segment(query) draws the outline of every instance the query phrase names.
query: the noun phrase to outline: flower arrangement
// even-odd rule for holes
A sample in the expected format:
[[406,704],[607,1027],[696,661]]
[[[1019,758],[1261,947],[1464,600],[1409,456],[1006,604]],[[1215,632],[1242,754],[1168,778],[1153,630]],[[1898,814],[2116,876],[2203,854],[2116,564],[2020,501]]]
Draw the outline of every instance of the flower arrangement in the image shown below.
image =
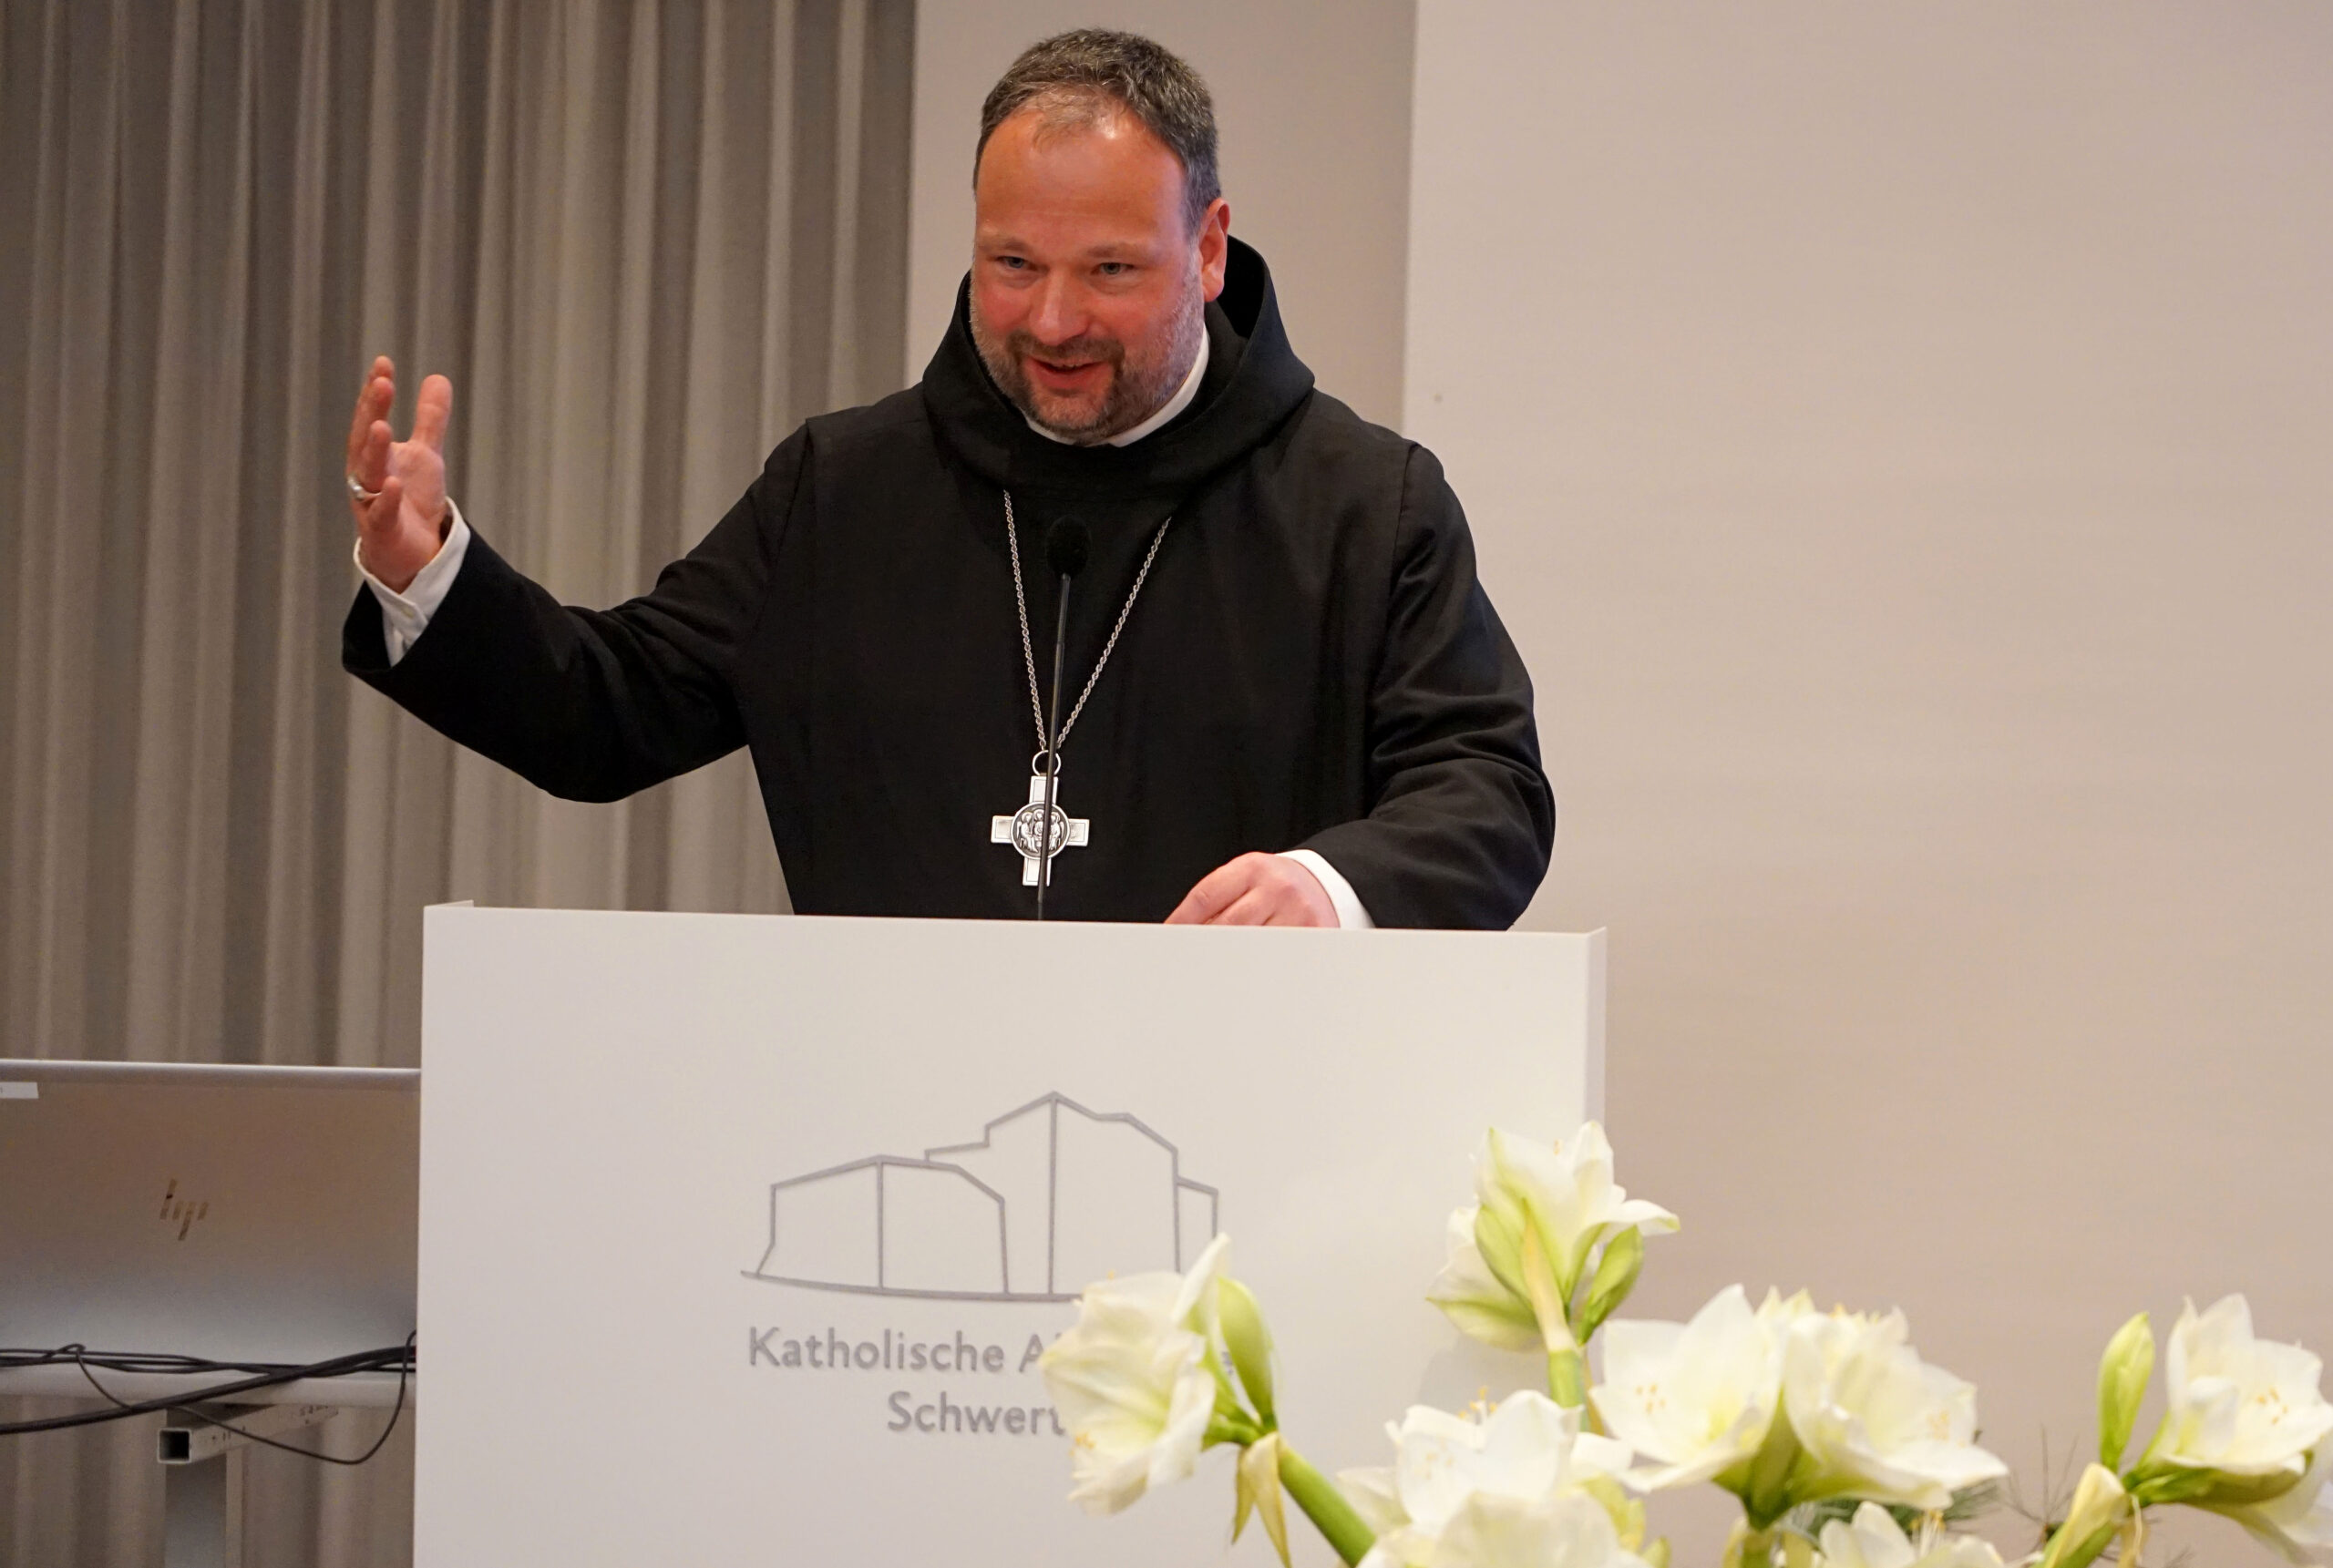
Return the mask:
[[[2007,1466],[1978,1444],[1975,1389],[1918,1357],[1902,1313],[1819,1312],[1805,1293],[1752,1303],[1739,1285],[1721,1290],[1685,1324],[1615,1319],[1643,1270],[1646,1237],[1676,1230],[1678,1217],[1616,1184],[1610,1144],[1592,1122],[1563,1146],[1488,1132],[1475,1152],[1475,1201],[1450,1216],[1447,1260],[1426,1297],[1473,1339],[1545,1359],[1547,1386],[1457,1414],[1415,1406],[1389,1429],[1394,1462],[1326,1478],[1285,1440],[1274,1396],[1272,1339],[1255,1296],[1226,1271],[1228,1239],[1218,1235],[1191,1270],[1097,1282],[1081,1296],[1079,1318],[1040,1361],[1073,1442],[1074,1502],[1110,1514],[1191,1473],[1206,1448],[1237,1447],[1233,1538],[1257,1519],[1286,1564],[1290,1501],[1345,1563],[1363,1568],[1670,1568],[1669,1542],[1649,1536],[1645,1496],[1685,1485],[1716,1485],[1740,1502],[1722,1568],[2005,1568],[1994,1546],[1949,1524]],[[2146,1314],[2133,1317],[2108,1344],[2099,1372],[2099,1455],[2026,1565],[2086,1568],[2112,1548],[2123,1568],[2140,1563],[2151,1509],[2182,1505],[2227,1515],[2295,1563],[2333,1563],[2333,1418],[2316,1355],[2254,1337],[2246,1301],[2231,1296],[2202,1312],[2188,1305],[2163,1354],[2166,1415],[2133,1460],[2128,1455],[2158,1348]]]

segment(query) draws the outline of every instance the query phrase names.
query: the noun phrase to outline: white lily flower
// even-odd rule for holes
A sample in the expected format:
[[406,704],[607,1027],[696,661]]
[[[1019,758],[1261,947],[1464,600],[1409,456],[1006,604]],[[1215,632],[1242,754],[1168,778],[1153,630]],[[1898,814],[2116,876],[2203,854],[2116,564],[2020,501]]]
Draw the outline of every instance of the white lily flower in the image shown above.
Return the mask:
[[1039,1364],[1053,1399],[1072,1436],[1074,1486],[1070,1498],[1095,1514],[1115,1513],[1134,1503],[1149,1489],[1188,1477],[1201,1450],[1216,1400],[1216,1375],[1208,1361],[1214,1336],[1214,1286],[1228,1241],[1218,1235],[1187,1276],[1159,1271],[1096,1282],[1081,1294],[1079,1320],[1042,1356]]
[[2147,1454],[2148,1460],[2191,1469],[2206,1469],[2235,1476],[2299,1475],[2307,1464],[2307,1454],[2333,1431],[2333,1408],[2321,1394],[2322,1360],[2298,1347],[2255,1338],[2247,1301],[2233,1294],[2199,1315],[2190,1300],[2170,1337],[2165,1359],[2168,1416]]
[[[1525,1233],[1535,1231],[1560,1296],[1568,1296],[1594,1246],[1631,1227],[1649,1235],[1676,1231],[1677,1216],[1648,1201],[1630,1199],[1612,1179],[1613,1152],[1598,1122],[1584,1123],[1567,1149],[1489,1130],[1475,1153],[1477,1203],[1454,1213],[1450,1223],[1448,1261],[1427,1295],[1467,1335],[1503,1348],[1536,1348],[1547,1331],[1558,1326],[1539,1324],[1517,1255]],[[1485,1256],[1479,1236],[1486,1208],[1503,1242],[1503,1255]]]
[[1938,1368],[1925,1365],[1907,1341],[1907,1324],[1899,1311],[1878,1317],[1838,1312],[1802,1317],[1790,1323],[1783,1355],[1783,1399],[1793,1429],[1813,1466],[1803,1482],[1793,1487],[1801,1497],[1853,1496],[1927,1509],[1943,1509],[1957,1491],[2008,1473],[2001,1460],[1973,1444],[1976,1424],[1974,1387]]
[[1763,1441],[1780,1402],[1783,1341],[1790,1320],[1812,1309],[1804,1294],[1784,1300],[1771,1291],[1763,1306],[1752,1310],[1741,1286],[1721,1290],[1687,1323],[1617,1320],[1603,1330],[1605,1379],[1589,1396],[1612,1434],[1660,1465],[1642,1468],[1627,1479],[1647,1491],[1712,1480],[1750,1460]]
[[[1379,1541],[1407,1525],[1408,1517],[1402,1504],[1393,1467],[1367,1467],[1341,1471],[1336,1476],[1336,1485]],[[1389,1431],[1398,1432],[1400,1429],[1389,1424]]]
[[1510,1397],[1479,1421],[1417,1406],[1388,1431],[1398,1450],[1394,1466],[1343,1472],[1339,1484],[1378,1537],[1362,1568],[1641,1568],[1641,1560],[1624,1549],[1607,1507],[1581,1487],[1624,1472],[1631,1457],[1623,1443],[1578,1431],[1578,1413],[1527,1389]]
[[[1452,1520],[1428,1559],[1412,1559],[1418,1568],[1648,1568],[1644,1559],[1623,1548],[1609,1515],[1597,1501],[1580,1492],[1558,1493],[1527,1503],[1489,1495],[1475,1495]],[[1362,1568],[1388,1568],[1398,1560],[1383,1554],[1382,1545],[1363,1560]]]
[[2333,1439],[2318,1445],[2309,1467],[2296,1486],[2264,1502],[2216,1509],[2244,1526],[2253,1535],[2296,1564],[2333,1564]]
[[1940,1532],[1927,1534],[1917,1542],[1906,1533],[1887,1510],[1874,1502],[1864,1502],[1850,1522],[1831,1521],[1821,1531],[1817,1563],[1821,1568],[2002,1568],[2002,1561],[1991,1544],[1974,1537]]

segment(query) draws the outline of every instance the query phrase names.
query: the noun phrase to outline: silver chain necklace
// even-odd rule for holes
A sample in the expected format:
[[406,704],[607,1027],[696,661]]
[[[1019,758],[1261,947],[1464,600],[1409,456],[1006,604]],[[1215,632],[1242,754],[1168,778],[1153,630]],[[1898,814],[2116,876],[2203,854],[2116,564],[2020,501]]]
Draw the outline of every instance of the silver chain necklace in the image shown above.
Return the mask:
[[1008,540],[1025,671],[1039,749],[1033,758],[1029,804],[1013,814],[992,816],[992,843],[1011,843],[1023,858],[1023,886],[1038,886],[1041,866],[1064,848],[1084,846],[1089,841],[1090,821],[1072,818],[1049,795],[1057,789],[1060,753],[1116,645],[1173,519],[1170,515],[1158,527],[1098,660],[1049,751],[1046,744],[1046,731],[1017,540],[1017,528],[1012,498],[1008,489],[1004,493]]

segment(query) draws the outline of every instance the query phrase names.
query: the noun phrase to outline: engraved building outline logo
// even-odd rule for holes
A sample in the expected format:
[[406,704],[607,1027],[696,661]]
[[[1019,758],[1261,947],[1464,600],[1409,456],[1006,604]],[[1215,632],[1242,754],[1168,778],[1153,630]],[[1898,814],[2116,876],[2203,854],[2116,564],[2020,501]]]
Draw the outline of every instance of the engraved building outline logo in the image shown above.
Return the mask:
[[1085,1285],[1109,1275],[1188,1267],[1218,1230],[1218,1189],[1183,1175],[1177,1147],[1131,1113],[1094,1112],[1056,1091],[988,1121],[978,1142],[929,1147],[920,1158],[878,1154],[776,1181],[769,1187],[769,1233],[762,1258],[745,1276],[772,1284],[862,1295],[982,1301],[1053,1302],[1074,1300]]

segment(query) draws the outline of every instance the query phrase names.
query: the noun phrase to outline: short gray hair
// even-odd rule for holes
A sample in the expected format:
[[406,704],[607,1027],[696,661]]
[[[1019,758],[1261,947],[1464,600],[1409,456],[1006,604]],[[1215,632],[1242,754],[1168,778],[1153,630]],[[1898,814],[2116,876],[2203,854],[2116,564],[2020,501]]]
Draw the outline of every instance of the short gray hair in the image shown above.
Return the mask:
[[1184,170],[1186,230],[1192,232],[1220,191],[1217,130],[1210,95],[1202,78],[1186,62],[1151,39],[1125,32],[1086,27],[1051,36],[1024,50],[995,85],[983,104],[974,174],[992,134],[1006,118],[1034,102],[1049,111],[1050,122],[1065,128],[1118,110],[1130,114],[1174,154]]

